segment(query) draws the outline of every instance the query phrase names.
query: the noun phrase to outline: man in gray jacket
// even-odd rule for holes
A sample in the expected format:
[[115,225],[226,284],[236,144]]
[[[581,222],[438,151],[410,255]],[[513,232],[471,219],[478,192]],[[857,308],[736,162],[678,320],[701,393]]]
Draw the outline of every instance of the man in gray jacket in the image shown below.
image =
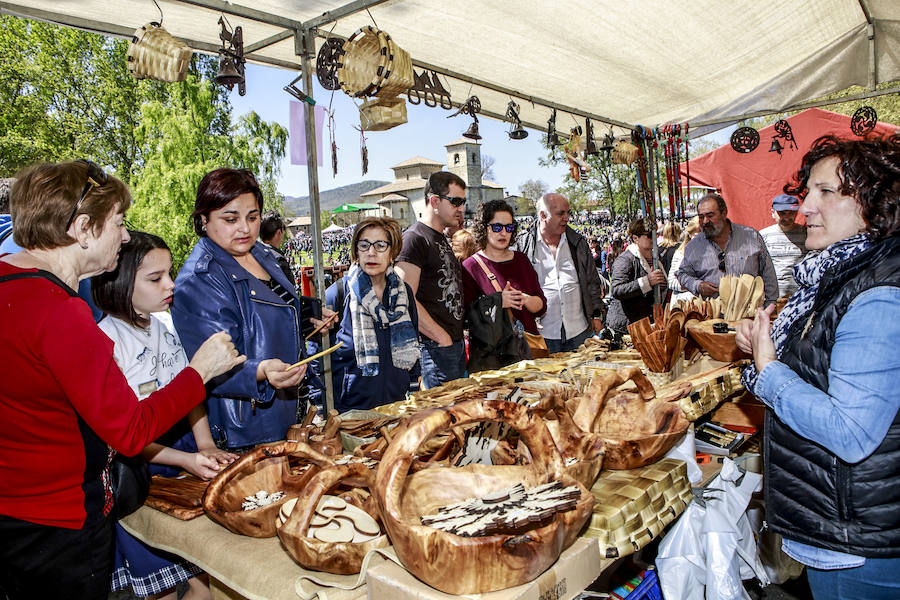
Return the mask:
[[584,237],[569,226],[570,206],[568,200],[560,194],[550,193],[543,196],[537,205],[538,218],[517,241],[517,248],[527,256],[534,267],[547,301],[547,310],[541,321],[542,332],[551,353],[576,350],[592,334],[602,330],[605,310],[602,285],[588,244]]

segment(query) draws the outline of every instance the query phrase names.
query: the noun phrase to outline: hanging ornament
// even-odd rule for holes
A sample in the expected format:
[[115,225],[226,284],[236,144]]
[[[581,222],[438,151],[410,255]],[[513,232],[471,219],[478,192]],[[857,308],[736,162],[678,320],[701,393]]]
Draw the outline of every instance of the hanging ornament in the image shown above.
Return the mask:
[[343,40],[336,38],[327,38],[321,47],[317,56],[316,67],[316,71],[317,79],[324,89],[332,91],[340,89],[339,80],[337,74],[338,64],[343,53]]
[[758,147],[760,139],[758,131],[750,127],[745,126],[738,129],[733,132],[730,138],[730,144],[733,149],[740,153],[750,153]]
[[368,168],[368,154],[366,144],[366,140],[363,129],[359,128],[360,134],[361,163],[362,167],[362,175],[366,175]]
[[473,95],[469,97],[456,112],[446,118],[451,118],[460,114],[465,114],[473,117],[473,122],[470,126],[467,131],[462,134],[464,137],[475,140],[481,139],[479,132],[477,113],[481,112],[481,103],[478,97]]
[[[781,138],[785,141],[786,145],[785,147],[796,150],[797,146],[794,137],[791,126],[787,120],[780,120],[774,124],[774,129],[776,133],[775,138]],[[777,140],[778,139],[773,139],[773,145]]]
[[561,145],[561,141],[557,133],[556,124],[557,110],[554,108],[548,121],[547,138],[547,144],[554,156],[555,156],[555,147]]
[[328,126],[331,145],[332,159],[332,164],[333,176],[336,176],[338,172],[338,165],[337,152],[338,148],[336,144],[335,133],[334,112],[329,110],[328,117]]
[[583,149],[582,139],[583,131],[580,125],[570,129],[570,136],[568,142],[562,147],[570,168],[570,174],[576,182],[580,182],[582,178],[586,177],[591,168],[581,157],[581,153]]
[[505,116],[505,120],[511,124],[508,133],[509,138],[516,140],[527,138],[528,133],[522,126],[521,120],[519,116],[520,106],[511,99],[508,104]]
[[851,131],[856,135],[861,137],[873,130],[877,123],[877,112],[873,107],[867,106],[862,106],[855,111],[851,120]]
[[412,104],[417,105],[424,101],[425,105],[433,108],[440,104],[441,108],[448,110],[452,109],[452,105],[450,93],[442,84],[436,72],[432,71],[423,71],[419,73],[414,72],[414,85],[408,89],[407,93],[408,101]]

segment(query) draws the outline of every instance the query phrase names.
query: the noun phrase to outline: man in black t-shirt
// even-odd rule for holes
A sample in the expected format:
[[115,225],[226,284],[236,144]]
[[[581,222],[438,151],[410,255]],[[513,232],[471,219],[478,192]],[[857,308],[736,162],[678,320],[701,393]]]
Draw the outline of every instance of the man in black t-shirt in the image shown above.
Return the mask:
[[419,320],[418,326],[422,345],[422,388],[427,389],[463,376],[465,369],[465,354],[463,340],[463,307],[461,267],[443,230],[458,223],[465,208],[465,182],[452,172],[440,171],[431,175],[425,189],[426,209],[421,220],[409,227],[403,234],[403,246],[394,266],[415,294]]

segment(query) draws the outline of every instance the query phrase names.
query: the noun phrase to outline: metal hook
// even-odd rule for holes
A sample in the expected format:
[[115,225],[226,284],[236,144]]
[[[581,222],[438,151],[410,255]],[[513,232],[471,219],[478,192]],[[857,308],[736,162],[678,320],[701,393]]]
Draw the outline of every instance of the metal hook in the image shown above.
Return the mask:
[[163,19],[163,12],[160,6],[156,0],[152,0],[153,2],[156,6],[160,13],[159,26],[162,27]]

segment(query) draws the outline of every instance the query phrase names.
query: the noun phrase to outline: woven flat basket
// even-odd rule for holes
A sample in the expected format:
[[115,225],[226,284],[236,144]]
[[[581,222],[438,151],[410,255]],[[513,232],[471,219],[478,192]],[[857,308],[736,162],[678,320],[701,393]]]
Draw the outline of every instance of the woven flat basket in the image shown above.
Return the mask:
[[658,536],[666,526],[682,513],[691,500],[691,492],[685,463],[680,460],[668,458],[637,469],[616,471],[603,470],[591,490],[596,500],[588,527],[582,535],[597,538],[602,555],[611,558],[626,556],[642,548]]
[[388,35],[372,26],[366,26],[356,31],[343,44],[343,56],[338,64],[337,75],[340,87],[347,94],[354,97],[364,97],[374,95],[384,80],[386,74],[392,70],[393,59]]
[[399,125],[407,123],[407,114],[405,100],[401,98],[381,98],[364,102],[360,109],[361,128],[366,131],[381,131],[390,129]]
[[183,81],[186,77],[187,71],[193,52],[186,44],[174,37],[161,27],[154,23],[149,23],[136,30],[131,43],[127,51],[127,68],[136,79],[153,79],[168,82],[176,82]]

